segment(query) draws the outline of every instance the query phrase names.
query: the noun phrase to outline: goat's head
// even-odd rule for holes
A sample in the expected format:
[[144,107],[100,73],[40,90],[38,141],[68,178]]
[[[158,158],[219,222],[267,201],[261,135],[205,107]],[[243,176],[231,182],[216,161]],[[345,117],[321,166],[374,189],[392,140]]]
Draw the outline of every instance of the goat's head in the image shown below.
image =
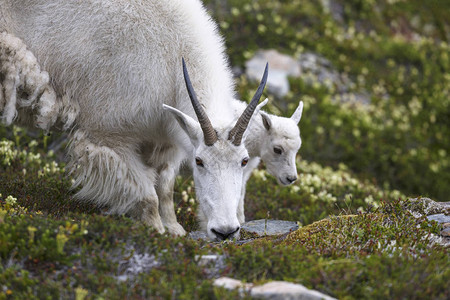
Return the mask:
[[267,139],[262,143],[261,154],[261,158],[266,165],[268,173],[275,176],[280,184],[287,185],[292,184],[297,178],[297,172],[295,158],[298,151],[301,145],[300,130],[299,132],[298,124],[302,115],[303,103],[301,100],[296,110],[290,118],[278,117],[261,112],[262,121],[267,134]]
[[237,212],[243,181],[243,175],[249,156],[244,144],[245,138],[245,132],[254,113],[258,111],[267,101],[258,105],[259,100],[262,94],[267,78],[267,66],[261,83],[252,100],[231,130],[216,130],[212,125],[206,113],[198,101],[190,80],[185,64],[183,59],[183,67],[185,82],[193,107],[199,121],[197,121],[177,109],[167,106],[163,106],[172,112],[181,127],[189,137],[194,149],[192,160],[194,181],[196,188],[196,194],[199,201],[199,217],[210,238],[218,240],[232,239],[239,236],[240,224],[237,218]]

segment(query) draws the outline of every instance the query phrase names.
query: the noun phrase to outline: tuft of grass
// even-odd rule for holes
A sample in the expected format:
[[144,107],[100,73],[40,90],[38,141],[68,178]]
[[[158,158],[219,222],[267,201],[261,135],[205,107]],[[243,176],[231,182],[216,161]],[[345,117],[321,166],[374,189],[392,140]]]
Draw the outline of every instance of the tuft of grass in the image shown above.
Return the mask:
[[232,268],[229,272],[240,279],[252,282],[264,282],[270,280],[284,280],[296,282],[339,298],[353,299],[396,298],[420,299],[424,298],[445,299],[450,295],[450,289],[446,283],[450,278],[450,258],[446,249],[431,242],[431,236],[439,234],[440,226],[434,221],[429,222],[426,218],[416,218],[404,207],[410,204],[404,201],[382,202],[379,209],[373,212],[365,212],[357,215],[333,216],[298,229],[282,238],[262,238],[240,247],[226,247],[228,265]]

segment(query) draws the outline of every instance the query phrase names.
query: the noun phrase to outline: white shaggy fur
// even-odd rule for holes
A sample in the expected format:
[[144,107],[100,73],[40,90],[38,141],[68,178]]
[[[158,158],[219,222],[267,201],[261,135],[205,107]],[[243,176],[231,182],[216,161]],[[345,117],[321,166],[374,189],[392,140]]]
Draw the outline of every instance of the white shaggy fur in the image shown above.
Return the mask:
[[[3,78],[0,82],[0,111],[3,111],[1,118],[4,124],[10,125],[18,115],[17,109],[26,110],[34,110],[36,119],[35,122],[39,127],[47,131],[55,123],[57,115],[57,109],[56,96],[54,91],[49,84],[49,76],[47,72],[41,71],[40,66],[32,52],[28,51],[24,43],[16,37],[3,31],[0,35],[0,72]],[[22,120],[24,123],[31,120]]]
[[[69,151],[69,167],[75,179],[75,186],[82,186],[76,196],[108,207],[112,213],[128,213],[162,232],[167,228],[171,233],[184,234],[184,229],[177,223],[172,198],[174,179],[182,162],[187,161],[192,164],[199,201],[209,235],[215,237],[211,229],[227,233],[239,228],[236,212],[242,186],[243,170],[241,163],[248,155],[244,145],[234,146],[226,138],[236,119],[228,102],[234,98],[234,86],[230,69],[225,57],[223,43],[217,32],[216,25],[211,21],[199,0],[175,0],[171,1],[153,0],[85,0],[0,0],[0,32],[18,37],[34,55],[41,67],[51,74],[51,82],[44,78],[37,86],[44,88],[44,92],[39,91],[42,117],[53,116],[38,126],[44,128],[57,123],[56,116],[64,124],[72,124]],[[185,87],[181,65],[181,57],[185,59],[195,91],[219,135],[219,141],[212,146],[205,146],[198,122],[191,117],[195,116]],[[7,125],[14,118],[17,101],[6,93],[1,102]],[[5,72],[8,86],[5,91],[15,91],[27,86],[24,79],[17,80],[17,71],[11,68]],[[201,157],[206,165],[203,169],[194,165],[195,157]],[[22,59],[4,54],[15,62]],[[53,104],[44,94],[53,95]],[[47,74],[27,71],[22,74]],[[38,64],[24,63],[22,69],[29,65]],[[163,102],[171,107],[163,109]]]

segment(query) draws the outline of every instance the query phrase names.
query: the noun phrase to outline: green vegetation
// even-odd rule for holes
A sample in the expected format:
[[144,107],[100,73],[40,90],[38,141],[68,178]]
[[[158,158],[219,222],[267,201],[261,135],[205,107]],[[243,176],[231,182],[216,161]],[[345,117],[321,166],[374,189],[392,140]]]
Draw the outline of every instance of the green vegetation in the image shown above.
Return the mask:
[[285,240],[272,242],[258,240],[253,244],[236,247],[229,247],[229,262],[232,266],[231,273],[241,279],[251,281],[282,280],[300,283],[308,287],[320,290],[338,298],[367,299],[398,298],[419,299],[427,298],[434,299],[445,299],[449,295],[450,289],[445,282],[450,279],[449,262],[448,253],[438,247],[429,247],[430,233],[438,233],[438,226],[423,219],[416,219],[409,213],[405,213],[404,203],[400,201],[389,203],[383,202],[379,209],[373,212],[355,215],[334,217],[311,224],[289,234]]
[[[273,179],[263,170],[256,170],[248,189],[247,214],[248,218],[264,218],[269,214],[273,218],[297,220],[306,225],[284,238],[258,238],[242,246],[231,244],[219,244],[161,235],[137,222],[125,217],[101,215],[98,209],[72,200],[69,180],[63,174],[63,169],[54,163],[54,156],[39,151],[23,132],[15,130],[16,138],[31,146],[20,150],[13,141],[4,140],[0,145],[0,261],[0,299],[31,299],[80,297],[77,299],[117,299],[143,297],[188,299],[195,298],[239,298],[237,291],[228,291],[212,286],[213,279],[223,275],[257,283],[269,280],[286,280],[299,283],[340,298],[421,298],[426,297],[446,299],[449,295],[450,260],[446,249],[431,242],[433,236],[439,234],[440,226],[424,217],[416,219],[406,208],[409,203],[396,199],[405,197],[398,192],[380,189],[368,182],[360,181],[353,177],[343,165],[337,171],[304,161],[298,163],[302,173],[297,184],[286,188],[278,187]],[[180,177],[177,183],[175,197],[177,214],[182,225],[189,230],[196,229],[194,193],[191,180]],[[225,255],[223,266],[199,264],[200,256],[206,254]],[[415,204],[415,211],[425,214],[420,205]],[[324,220],[320,220],[329,215],[338,215]],[[412,292],[410,285],[419,287]]]
[[[450,138],[450,55],[450,23],[446,16],[450,11],[450,1],[378,1],[366,0],[344,1],[270,1],[230,0],[226,6],[220,1],[207,1],[219,22],[226,39],[232,64],[241,66],[259,49],[275,49],[283,53],[296,56],[306,52],[314,52],[328,59],[344,78],[350,78],[353,83],[344,94],[335,85],[320,82],[310,74],[291,81],[292,93],[272,106],[272,111],[276,113],[288,103],[288,109],[284,113],[292,113],[301,98],[305,103],[304,117],[300,125],[304,142],[301,151],[302,158],[337,167],[338,163],[344,163],[359,175],[375,180],[380,185],[389,185],[409,195],[429,196],[441,201],[446,201],[450,192]],[[371,97],[371,105],[362,105],[351,100],[350,92],[368,93]],[[333,2],[342,13],[334,19],[332,13],[320,4]],[[245,80],[240,80],[241,95],[246,99],[251,92]]]
[[[445,202],[449,191],[449,82],[449,4],[444,1],[353,0],[332,2],[342,7],[339,16],[323,7],[328,1],[245,1],[211,1],[206,2],[225,36],[232,64],[240,67],[259,49],[273,48],[291,55],[312,52],[320,54],[353,83],[347,92],[365,92],[371,95],[371,103],[365,105],[344,99],[337,86],[306,76],[291,80],[291,93],[283,99],[274,99],[268,109],[277,114],[290,115],[300,99],[306,103],[301,125],[303,144],[298,161],[299,179],[293,186],[282,187],[262,169],[256,169],[247,187],[246,216],[248,220],[266,218],[299,221],[300,229],[284,237],[256,238],[241,246],[232,243],[220,244],[162,235],[126,217],[103,215],[100,208],[73,200],[70,177],[65,176],[61,151],[49,151],[49,145],[57,143],[59,136],[47,136],[15,127],[0,127],[0,299],[41,299],[45,298],[106,299],[142,298],[209,299],[239,298],[239,293],[212,286],[213,280],[221,275],[255,283],[278,279],[298,283],[338,298],[351,299],[405,298],[410,299],[450,299],[450,260],[448,249],[433,243],[441,228],[424,217],[416,218],[407,210],[413,208],[426,215],[419,205],[410,206],[407,196],[428,195]],[[180,175],[175,186],[175,208],[180,222],[188,232],[197,228],[195,195],[192,178]],[[256,85],[241,77],[237,83],[242,99],[248,99]],[[199,264],[200,257],[207,254],[224,255],[223,264]]]

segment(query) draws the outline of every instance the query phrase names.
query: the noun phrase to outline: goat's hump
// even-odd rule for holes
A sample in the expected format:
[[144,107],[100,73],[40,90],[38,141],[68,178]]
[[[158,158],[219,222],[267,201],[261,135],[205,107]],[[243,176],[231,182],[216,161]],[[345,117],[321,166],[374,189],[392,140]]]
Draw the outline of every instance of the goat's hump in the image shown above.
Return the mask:
[[90,0],[86,1],[64,0],[4,0],[2,4],[2,15],[16,15],[3,25],[11,33],[21,38],[36,57],[41,67],[51,75],[54,88],[58,96],[65,96],[77,102],[80,109],[79,121],[88,126],[94,126],[115,128],[122,126],[156,128],[161,125],[163,102],[193,115],[183,82],[181,68],[181,57],[186,58],[192,81],[201,102],[210,111],[213,107],[220,112],[225,105],[224,99],[233,97],[233,80],[224,53],[224,46],[216,27],[199,0],[176,0],[172,1],[154,0]]

